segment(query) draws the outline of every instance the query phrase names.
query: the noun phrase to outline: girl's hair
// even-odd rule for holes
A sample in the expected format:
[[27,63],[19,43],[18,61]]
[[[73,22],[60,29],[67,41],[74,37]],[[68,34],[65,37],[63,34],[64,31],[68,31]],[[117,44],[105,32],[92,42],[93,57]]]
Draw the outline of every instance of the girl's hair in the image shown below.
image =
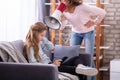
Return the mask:
[[30,47],[33,47],[34,51],[34,56],[37,61],[41,60],[40,59],[39,50],[39,44],[38,46],[39,42],[38,37],[39,33],[40,33],[46,30],[46,28],[44,24],[40,22],[38,22],[36,23],[30,27],[28,34],[27,34],[25,42],[23,48],[23,54],[28,61],[30,51]]
[[64,1],[68,2],[67,7],[65,11],[69,11],[70,9],[75,7],[83,3],[83,0],[66,0]]

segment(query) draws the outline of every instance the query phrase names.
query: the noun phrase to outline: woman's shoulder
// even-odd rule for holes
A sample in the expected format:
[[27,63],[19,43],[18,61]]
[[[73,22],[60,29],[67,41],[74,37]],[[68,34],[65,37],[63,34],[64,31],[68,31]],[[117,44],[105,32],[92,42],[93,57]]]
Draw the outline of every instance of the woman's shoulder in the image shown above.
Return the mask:
[[95,8],[97,7],[91,5],[87,3],[83,3],[76,8],[80,11],[85,11],[85,12]]
[[91,6],[92,5],[90,5],[87,3],[83,3],[79,5],[76,7],[83,8],[87,8]]

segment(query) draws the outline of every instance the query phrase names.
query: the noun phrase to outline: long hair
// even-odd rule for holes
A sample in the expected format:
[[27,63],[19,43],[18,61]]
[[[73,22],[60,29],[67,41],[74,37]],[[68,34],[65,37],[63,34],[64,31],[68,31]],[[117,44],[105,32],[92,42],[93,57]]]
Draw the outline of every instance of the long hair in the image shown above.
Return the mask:
[[73,8],[74,8],[79,5],[83,3],[83,0],[64,0],[68,3],[65,11],[69,11]]
[[40,33],[46,30],[46,28],[44,24],[40,22],[38,22],[36,23],[30,27],[28,34],[27,34],[25,42],[23,48],[23,54],[28,61],[30,51],[30,47],[33,47],[34,51],[34,56],[37,61],[41,60],[40,59],[39,50],[39,44],[38,46],[39,42],[38,37],[39,33]]

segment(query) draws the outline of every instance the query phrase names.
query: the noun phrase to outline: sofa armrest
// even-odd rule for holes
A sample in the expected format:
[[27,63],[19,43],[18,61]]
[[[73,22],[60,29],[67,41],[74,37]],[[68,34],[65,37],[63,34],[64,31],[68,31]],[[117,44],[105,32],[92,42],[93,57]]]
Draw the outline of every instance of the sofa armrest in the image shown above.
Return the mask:
[[45,65],[41,64],[30,64],[26,63],[28,64],[16,63],[0,63],[0,80],[58,80],[58,70],[56,66],[48,64]]

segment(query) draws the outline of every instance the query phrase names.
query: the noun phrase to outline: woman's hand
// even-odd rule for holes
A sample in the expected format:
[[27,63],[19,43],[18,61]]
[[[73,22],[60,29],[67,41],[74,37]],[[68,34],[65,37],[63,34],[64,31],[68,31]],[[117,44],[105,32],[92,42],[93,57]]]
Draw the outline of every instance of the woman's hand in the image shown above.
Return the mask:
[[61,22],[66,20],[66,18],[63,14],[60,18],[60,20]]
[[56,60],[52,63],[58,67],[61,65],[61,61],[63,60],[59,59],[57,60]]
[[67,18],[63,15],[60,17],[60,20],[62,24],[60,28],[61,32],[65,27],[65,26],[68,22]]
[[89,28],[95,25],[95,24],[93,20],[89,20],[85,25],[88,29]]

